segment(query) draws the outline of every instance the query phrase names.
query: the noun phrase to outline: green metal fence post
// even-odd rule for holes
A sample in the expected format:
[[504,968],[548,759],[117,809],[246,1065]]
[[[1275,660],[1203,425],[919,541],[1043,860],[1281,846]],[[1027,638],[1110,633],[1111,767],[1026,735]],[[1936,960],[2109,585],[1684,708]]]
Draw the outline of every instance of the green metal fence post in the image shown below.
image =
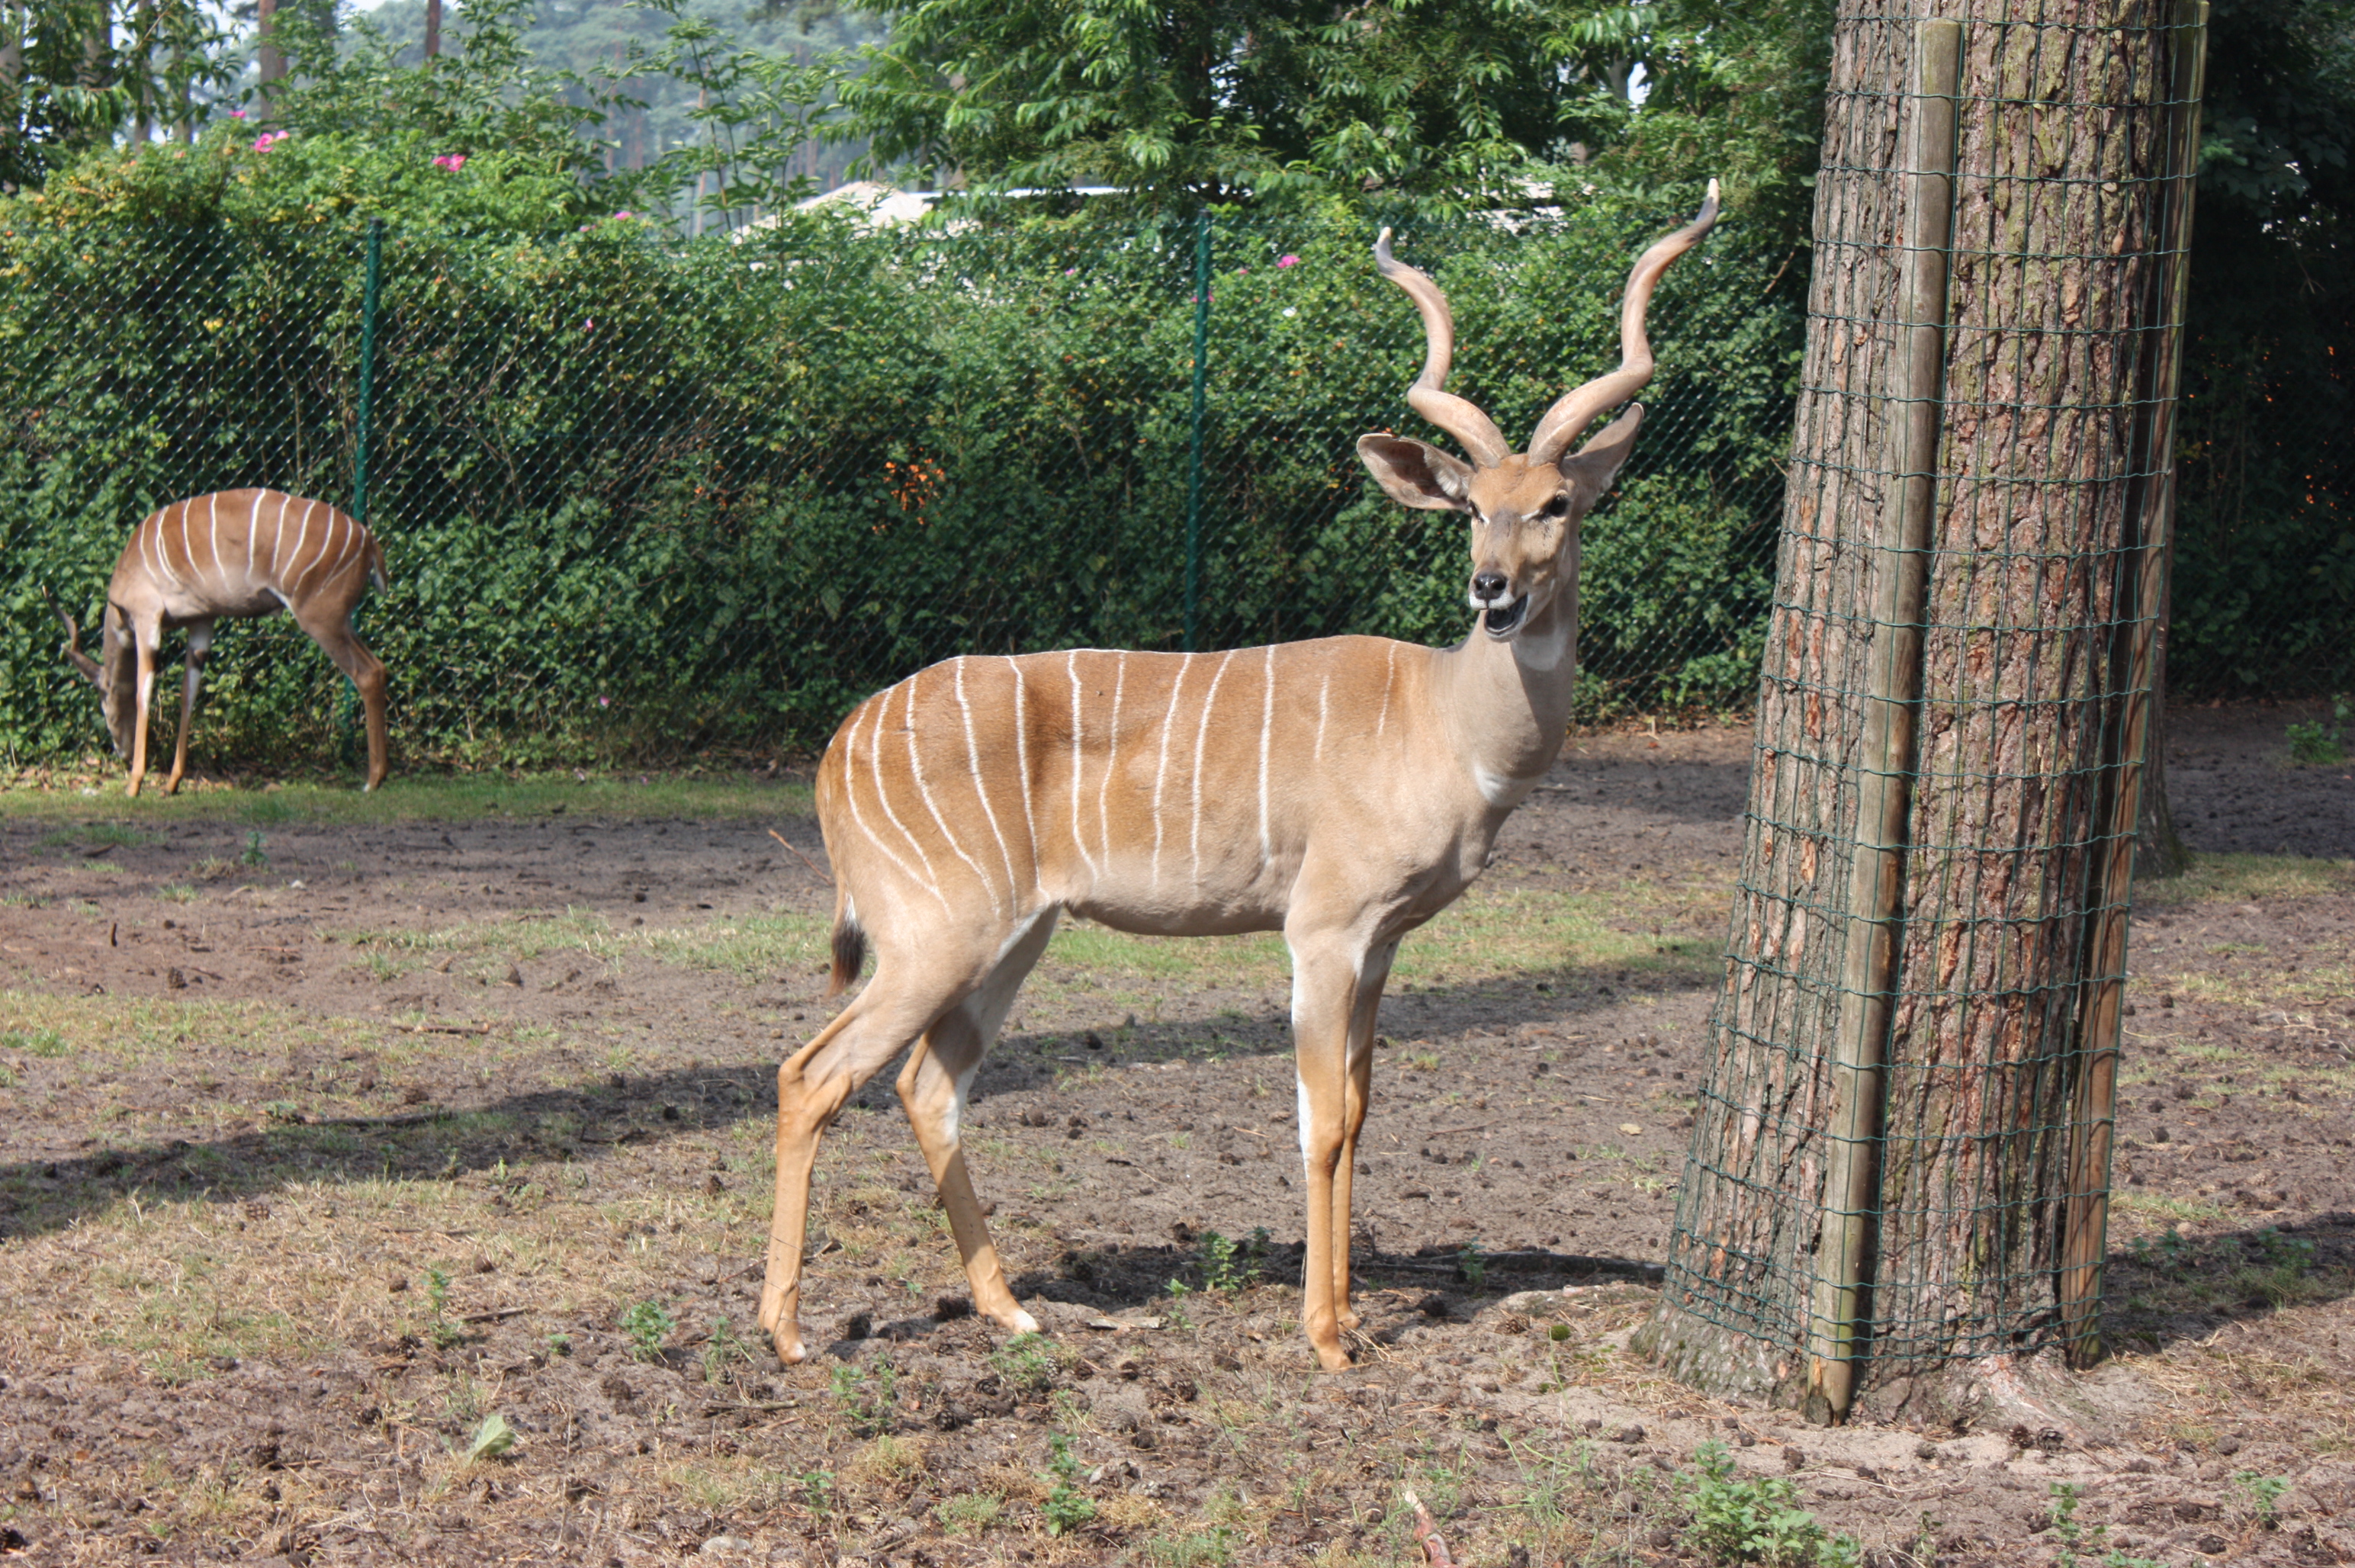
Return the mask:
[[[360,347],[356,409],[350,517],[365,525],[368,515],[368,478],[371,435],[372,388],[380,289],[384,219],[371,218],[367,233]],[[357,764],[358,700],[356,688],[347,681],[340,709],[341,750],[346,766]]]
[[1212,214],[1207,207],[1198,217],[1195,266],[1195,305],[1190,451],[1186,541],[1187,555],[1184,591],[1184,650],[1194,651],[1198,644],[1200,562],[1200,528],[1206,411],[1207,342],[1209,310]]
[[366,262],[357,401],[351,517],[365,525],[368,515],[368,475],[370,446],[372,388],[380,286],[384,219],[372,218],[368,226],[366,243]]

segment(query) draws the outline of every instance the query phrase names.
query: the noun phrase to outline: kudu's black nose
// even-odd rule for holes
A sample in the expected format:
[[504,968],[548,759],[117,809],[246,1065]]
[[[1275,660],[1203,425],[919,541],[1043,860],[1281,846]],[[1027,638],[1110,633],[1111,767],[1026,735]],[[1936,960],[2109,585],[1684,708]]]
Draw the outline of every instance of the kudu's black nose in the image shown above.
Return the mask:
[[1508,587],[1508,579],[1502,572],[1484,571],[1476,573],[1472,580],[1473,597],[1484,603],[1494,603],[1501,600],[1506,596]]

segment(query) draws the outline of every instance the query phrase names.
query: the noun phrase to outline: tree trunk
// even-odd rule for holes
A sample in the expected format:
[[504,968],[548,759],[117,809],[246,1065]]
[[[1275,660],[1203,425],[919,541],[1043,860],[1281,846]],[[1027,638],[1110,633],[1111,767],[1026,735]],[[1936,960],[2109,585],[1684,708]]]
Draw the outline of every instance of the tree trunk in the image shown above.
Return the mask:
[[443,0],[427,0],[423,49],[426,59],[437,59],[442,51],[442,31],[443,16]]
[[[2191,45],[2175,0],[1931,0],[1929,16],[1960,24],[1959,91],[1916,91],[1917,20],[1842,0],[1818,191],[1811,320],[1762,694],[1742,888],[1660,1309],[1638,1342],[1686,1381],[1841,1419],[1852,1404],[1962,1414],[1998,1380],[1960,1365],[2086,1342],[2097,1288],[2126,901],[2164,518],[2177,293],[2172,259]],[[1954,184],[1908,178],[1902,150],[1951,101]],[[1948,258],[1945,301],[1916,299],[1931,252]],[[1906,379],[1926,341],[1928,382]]]
[[255,119],[260,122],[268,123],[272,113],[271,86],[287,73],[284,57],[272,41],[278,0],[257,0],[257,27],[258,30],[257,75],[260,85],[255,102]]

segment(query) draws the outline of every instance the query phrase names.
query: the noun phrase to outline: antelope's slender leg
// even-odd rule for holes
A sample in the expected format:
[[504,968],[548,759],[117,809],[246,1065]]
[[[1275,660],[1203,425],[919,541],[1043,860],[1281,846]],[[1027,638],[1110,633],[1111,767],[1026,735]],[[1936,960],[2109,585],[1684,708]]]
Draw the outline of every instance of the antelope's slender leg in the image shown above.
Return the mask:
[[1325,1371],[1346,1371],[1351,1360],[1341,1340],[1341,1307],[1334,1287],[1347,1276],[1348,1186],[1339,1170],[1347,1139],[1348,1044],[1363,948],[1348,935],[1327,930],[1301,930],[1296,923],[1286,930],[1294,962],[1294,1014],[1302,1148],[1306,1189],[1306,1230],[1303,1275],[1303,1327]]
[[210,623],[194,623],[188,628],[186,652],[183,700],[176,739],[174,762],[165,787],[166,795],[175,795],[186,771],[191,727],[199,689],[203,666],[208,655],[213,628]]
[[366,711],[369,761],[364,793],[382,784],[389,771],[386,708],[387,679],[385,667],[359,639],[350,627],[347,612],[341,614],[296,615],[299,624],[356,686]]
[[155,667],[160,636],[139,635],[136,639],[136,685],[137,712],[127,793],[132,798],[139,795],[145,773],[152,702],[155,679]]
[[966,979],[948,987],[880,955],[873,979],[840,1014],[779,1069],[776,1148],[776,1189],[759,1318],[783,1363],[796,1363],[808,1356],[798,1324],[798,1297],[811,1176],[821,1138],[847,1100],[883,1065],[922,1034],[971,987]]
[[1038,918],[979,988],[942,1016],[911,1056],[896,1084],[900,1100],[934,1179],[970,1283],[976,1309],[1015,1333],[1037,1332],[1039,1325],[1017,1301],[1007,1283],[962,1153],[960,1127],[971,1080],[987,1046],[993,1042],[1018,987],[1044,949],[1057,922],[1051,909]]
[[1345,1329],[1356,1329],[1361,1320],[1350,1304],[1351,1195],[1359,1136],[1369,1109],[1373,1044],[1379,1005],[1398,944],[1394,942],[1372,949],[1366,955],[1358,981],[1348,1025],[1347,1071],[1342,1122],[1343,1143],[1335,1179],[1332,1221],[1334,1228],[1334,1302],[1338,1326]]

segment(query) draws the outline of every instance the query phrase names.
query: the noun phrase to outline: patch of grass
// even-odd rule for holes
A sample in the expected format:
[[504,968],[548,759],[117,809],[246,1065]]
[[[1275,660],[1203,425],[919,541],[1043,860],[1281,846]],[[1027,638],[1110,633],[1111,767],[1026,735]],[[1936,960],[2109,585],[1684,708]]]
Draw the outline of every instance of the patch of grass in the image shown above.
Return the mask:
[[113,820],[91,820],[59,827],[44,835],[38,841],[39,847],[48,848],[139,848],[158,842],[158,836],[150,831]]
[[985,1534],[999,1519],[1005,1508],[1005,1499],[1001,1494],[992,1491],[962,1492],[935,1505],[933,1518],[948,1534],[975,1537]]
[[2302,897],[2348,891],[2355,883],[2355,860],[2253,854],[2202,854],[2194,855],[2190,868],[2179,878],[2138,880],[2133,891],[2137,908],[2146,910],[2209,901],[2251,901],[2270,898]]
[[63,1036],[55,1029],[30,1029],[0,1032],[0,1051],[13,1051],[47,1059],[59,1059],[68,1055],[69,1048]]
[[184,904],[195,901],[201,896],[197,889],[185,883],[167,883],[158,888],[155,896],[162,901]]
[[[266,793],[226,788],[186,788],[178,795],[144,795],[136,805],[145,822],[292,822],[378,826],[411,822],[539,817],[557,815],[613,818],[773,819],[811,813],[811,792],[806,783],[713,778],[686,774],[396,774],[380,790],[365,794],[346,784],[290,782]],[[120,818],[121,803],[83,796],[73,786],[0,788],[0,816],[74,825]]]

